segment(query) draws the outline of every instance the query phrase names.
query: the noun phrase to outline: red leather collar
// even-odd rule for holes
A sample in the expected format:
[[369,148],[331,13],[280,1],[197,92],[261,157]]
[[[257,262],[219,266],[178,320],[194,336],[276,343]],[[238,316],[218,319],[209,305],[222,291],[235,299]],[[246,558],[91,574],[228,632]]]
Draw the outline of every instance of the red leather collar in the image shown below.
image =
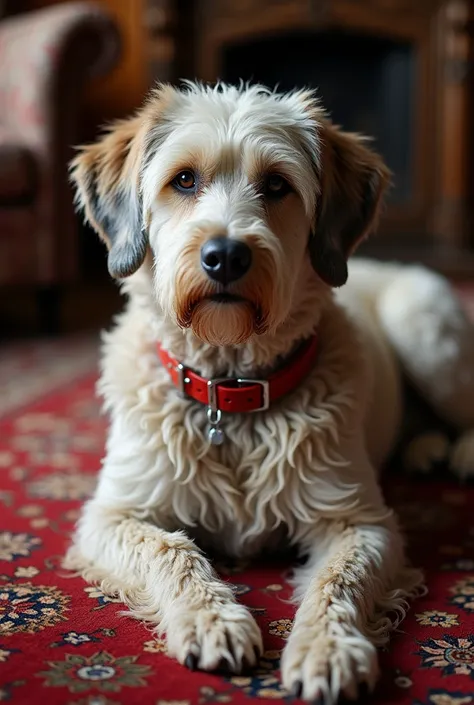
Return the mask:
[[182,394],[191,398],[207,406],[215,412],[240,413],[260,411],[268,408],[270,404],[291,391],[301,383],[313,367],[318,349],[318,339],[316,335],[304,343],[283,367],[270,375],[267,380],[242,378],[222,378],[209,380],[204,378],[172,357],[162,346],[158,344],[158,354],[162,363],[167,370],[173,382]]

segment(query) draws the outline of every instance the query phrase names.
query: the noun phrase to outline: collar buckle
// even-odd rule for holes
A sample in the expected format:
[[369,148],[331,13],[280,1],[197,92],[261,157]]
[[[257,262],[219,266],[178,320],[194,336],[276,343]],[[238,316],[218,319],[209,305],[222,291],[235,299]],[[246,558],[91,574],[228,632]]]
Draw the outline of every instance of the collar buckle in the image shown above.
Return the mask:
[[262,404],[257,408],[252,410],[250,413],[253,413],[268,410],[270,405],[270,386],[268,380],[257,379],[243,378],[238,378],[236,383],[240,386],[247,385],[260,385],[262,392]]
[[219,384],[230,383],[236,384],[240,387],[247,385],[252,386],[259,385],[262,392],[262,402],[260,406],[255,409],[253,409],[248,413],[253,413],[267,410],[270,405],[270,385],[268,380],[245,378],[229,379],[231,378],[216,378],[208,380],[207,384],[208,398],[208,408],[214,414],[219,411],[217,396],[217,388]]
[[185,368],[182,363],[178,363],[175,368],[177,376],[177,386],[179,395],[183,398],[187,397],[186,396],[185,384],[189,382],[185,375]]
[[217,386],[220,384],[232,381],[228,378],[217,378],[208,380],[207,384],[208,402],[208,408],[214,413],[220,411],[218,407],[217,392]]

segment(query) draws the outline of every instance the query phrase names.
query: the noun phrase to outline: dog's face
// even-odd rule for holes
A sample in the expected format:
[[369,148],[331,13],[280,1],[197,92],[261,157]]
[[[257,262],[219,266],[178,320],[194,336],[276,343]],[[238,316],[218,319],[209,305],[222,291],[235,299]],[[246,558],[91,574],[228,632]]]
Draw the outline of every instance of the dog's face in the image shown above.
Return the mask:
[[291,312],[297,290],[306,284],[309,272],[330,286],[340,286],[347,280],[347,257],[374,225],[388,174],[379,157],[368,150],[361,138],[341,132],[328,121],[310,92],[277,95],[259,87],[237,89],[226,86],[211,88],[190,85],[181,91],[165,86],[156,90],[136,117],[115,124],[98,143],[83,148],[71,167],[79,204],[109,248],[108,267],[113,277],[123,278],[138,270],[150,250],[154,261],[154,287],[160,307],[183,328],[190,327],[199,338],[214,345],[238,344],[281,325]]

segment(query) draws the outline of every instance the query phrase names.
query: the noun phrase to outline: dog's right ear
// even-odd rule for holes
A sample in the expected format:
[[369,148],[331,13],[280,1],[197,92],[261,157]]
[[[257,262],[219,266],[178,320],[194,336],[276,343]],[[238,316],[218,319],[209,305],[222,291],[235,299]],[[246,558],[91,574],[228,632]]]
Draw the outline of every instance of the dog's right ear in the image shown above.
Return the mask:
[[390,174],[381,157],[368,147],[365,139],[359,135],[344,132],[325,119],[320,121],[321,157],[321,191],[319,200],[316,227],[309,244],[310,255],[314,269],[323,280],[332,287],[342,286],[346,282],[348,274],[347,260],[364,238],[374,230],[381,208],[383,195],[390,181]]
[[143,119],[139,116],[113,123],[98,142],[80,148],[79,155],[71,162],[71,178],[76,190],[75,203],[84,213],[87,220],[106,244],[108,249],[108,269],[113,278],[124,278],[135,272],[143,262],[147,251],[148,239],[144,226],[139,184],[140,176],[140,167],[143,156]]

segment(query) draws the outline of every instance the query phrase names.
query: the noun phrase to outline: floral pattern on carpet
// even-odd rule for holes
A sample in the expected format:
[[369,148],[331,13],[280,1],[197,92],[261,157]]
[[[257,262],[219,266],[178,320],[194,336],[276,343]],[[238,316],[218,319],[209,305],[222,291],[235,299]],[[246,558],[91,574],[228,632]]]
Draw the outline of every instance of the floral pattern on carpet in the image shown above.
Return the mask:
[[[154,638],[149,628],[120,614],[121,606],[119,599],[64,573],[59,565],[83,499],[93,490],[107,427],[94,396],[95,375],[87,376],[4,418],[0,425],[1,512],[0,549],[0,699],[16,703],[46,703],[50,705],[132,705],[142,703],[157,705],[230,703],[239,704],[290,699],[279,683],[279,658],[292,627],[294,609],[288,601],[291,593],[287,583],[289,565],[218,565],[219,572],[232,584],[237,598],[249,606],[262,627],[266,650],[256,670],[239,676],[191,673],[167,658],[164,640]],[[404,524],[413,561],[424,568],[429,586],[428,595],[416,601],[388,650],[381,652],[382,679],[371,701],[378,705],[468,705],[474,689],[474,488],[460,486],[450,477],[419,480],[390,474],[385,491],[398,510]]]

